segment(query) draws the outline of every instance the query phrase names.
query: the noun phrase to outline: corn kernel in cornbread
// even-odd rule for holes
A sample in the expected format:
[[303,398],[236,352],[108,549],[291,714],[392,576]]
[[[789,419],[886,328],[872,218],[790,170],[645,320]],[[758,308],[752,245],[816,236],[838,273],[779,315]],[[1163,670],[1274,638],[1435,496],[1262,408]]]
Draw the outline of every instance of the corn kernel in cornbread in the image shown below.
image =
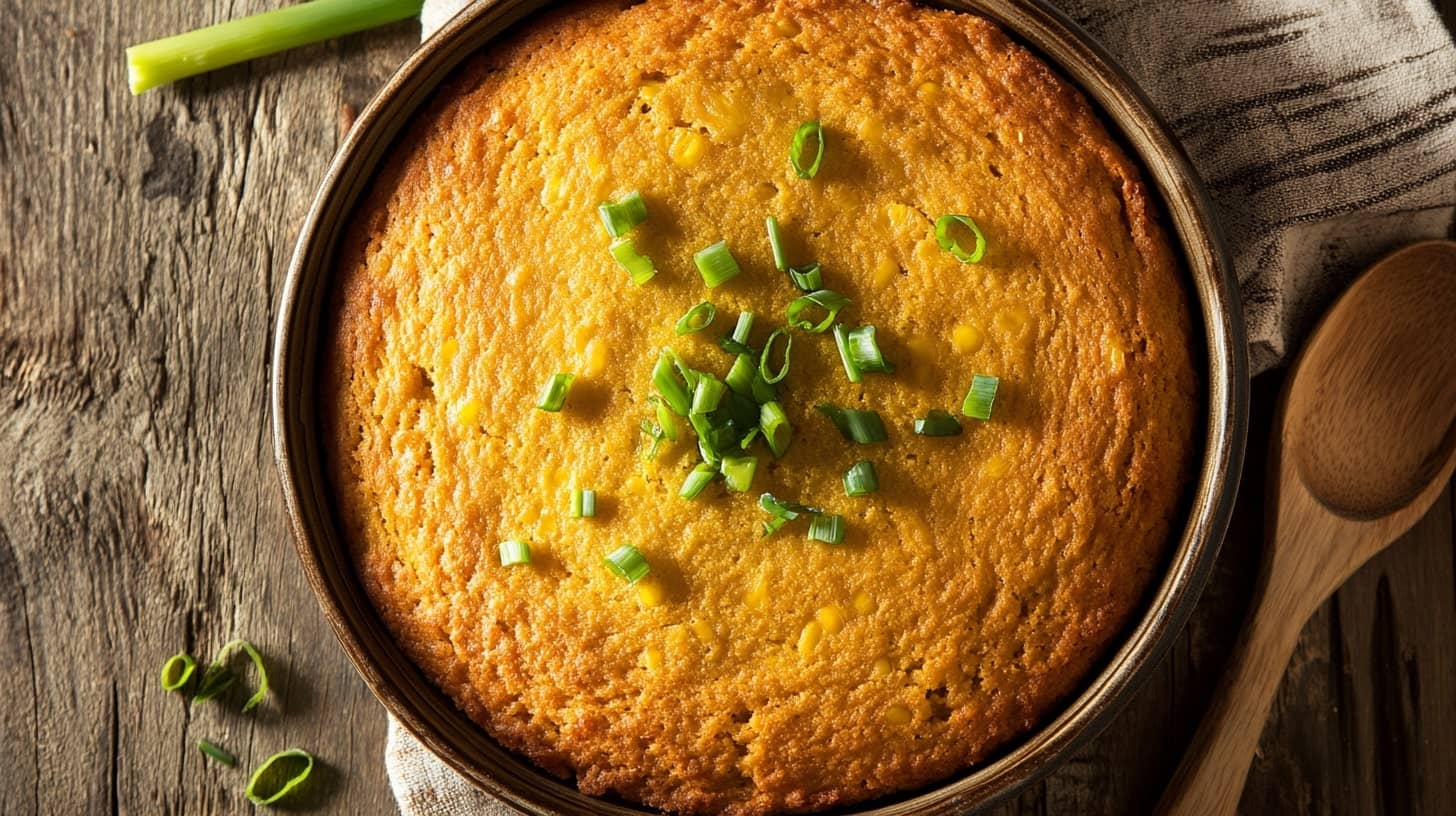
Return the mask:
[[[401,133],[344,230],[318,395],[337,516],[360,582],[405,653],[493,738],[588,792],[681,813],[741,816],[829,809],[928,785],[984,760],[1077,693],[1138,607],[1173,521],[1201,397],[1190,361],[1185,296],[1137,172],[1077,92],[981,18],[896,0],[652,0],[558,4],[466,62]],[[654,356],[663,346],[722,376],[726,357],[713,342],[742,310],[757,313],[753,345],[781,322],[794,288],[774,266],[763,225],[770,213],[784,225],[793,263],[821,262],[826,285],[853,300],[840,320],[875,327],[897,372],[848,383],[829,335],[796,334],[791,371],[780,391],[795,434],[784,458],[762,456],[751,494],[729,493],[717,482],[692,502],[675,495],[698,450],[688,423],[647,462],[642,443]],[[659,274],[636,287],[612,260],[596,206],[640,191],[650,214],[631,234]],[[765,539],[759,491],[847,514],[850,538],[839,548],[805,540],[805,518]],[[976,372],[1002,378],[994,414],[955,437],[917,437],[910,424],[931,409],[957,410]],[[891,436],[877,446],[850,446],[812,407],[822,402],[875,408]],[[962,265],[936,244],[932,223],[947,212],[973,216],[989,241],[981,264]],[[818,178],[798,179],[786,159],[792,133],[811,118],[824,123],[827,148]],[[692,263],[693,253],[724,239],[744,272],[709,293]],[[628,541],[640,548],[653,573],[630,586],[601,566],[602,557]],[[858,458],[876,461],[880,492],[849,506],[840,476]],[[611,497],[590,524],[570,520],[564,491],[582,484]],[[541,384],[560,371],[579,377],[560,414],[534,410]],[[702,299],[718,304],[718,322],[701,336],[677,337],[673,323]],[[530,539],[533,563],[501,569],[494,542]]]

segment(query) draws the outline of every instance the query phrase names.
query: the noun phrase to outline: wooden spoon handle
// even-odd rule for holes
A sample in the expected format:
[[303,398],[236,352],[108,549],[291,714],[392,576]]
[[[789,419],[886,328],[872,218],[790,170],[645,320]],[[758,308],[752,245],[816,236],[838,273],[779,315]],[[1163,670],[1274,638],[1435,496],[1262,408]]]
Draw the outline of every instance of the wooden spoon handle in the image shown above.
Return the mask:
[[1275,694],[1311,607],[1301,602],[1302,588],[1272,580],[1255,591],[1255,600],[1222,680],[1188,751],[1159,803],[1158,813],[1168,816],[1230,816],[1236,812],[1250,765]]

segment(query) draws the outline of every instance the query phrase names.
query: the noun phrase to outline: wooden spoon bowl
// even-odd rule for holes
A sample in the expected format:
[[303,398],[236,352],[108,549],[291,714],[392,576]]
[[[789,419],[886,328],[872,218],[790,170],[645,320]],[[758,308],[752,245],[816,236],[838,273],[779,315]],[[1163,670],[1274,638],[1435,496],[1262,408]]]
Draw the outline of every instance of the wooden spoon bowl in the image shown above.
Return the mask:
[[1419,521],[1442,491],[1456,467],[1456,242],[1434,241],[1409,246],[1376,263],[1341,298],[1316,329],[1287,381],[1272,442],[1268,543],[1248,620],[1214,701],[1159,807],[1160,813],[1211,816],[1235,813],[1269,708],[1305,621],[1353,572]]

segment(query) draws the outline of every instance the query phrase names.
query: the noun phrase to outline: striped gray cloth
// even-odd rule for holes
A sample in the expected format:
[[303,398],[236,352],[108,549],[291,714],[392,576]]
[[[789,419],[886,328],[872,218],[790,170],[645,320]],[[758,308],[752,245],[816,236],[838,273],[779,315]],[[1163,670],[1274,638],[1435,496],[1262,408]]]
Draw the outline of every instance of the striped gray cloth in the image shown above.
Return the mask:
[[[1234,257],[1249,331],[1252,368],[1257,373],[1283,362],[1335,295],[1368,263],[1405,242],[1451,234],[1456,210],[1456,48],[1428,0],[1053,0],[1104,45],[1128,69],[1177,133],[1211,192]],[[391,720],[385,759],[390,780],[404,816],[448,816],[515,812],[469,786]],[[426,0],[421,20],[426,37],[470,0]]]

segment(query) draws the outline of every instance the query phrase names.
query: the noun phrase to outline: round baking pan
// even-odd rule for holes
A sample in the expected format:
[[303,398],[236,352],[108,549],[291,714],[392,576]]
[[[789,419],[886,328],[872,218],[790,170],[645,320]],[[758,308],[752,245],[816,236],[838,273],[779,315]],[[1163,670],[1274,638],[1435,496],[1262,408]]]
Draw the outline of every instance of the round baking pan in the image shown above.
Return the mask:
[[[935,787],[863,804],[850,812],[886,816],[964,813],[1001,799],[1050,770],[1105,726],[1161,659],[1185,623],[1210,572],[1229,517],[1237,489],[1247,425],[1247,359],[1236,281],[1202,184],[1169,129],[1124,71],[1075,24],[1039,0],[950,0],[937,5],[977,13],[995,21],[1081,89],[1139,164],[1158,199],[1166,228],[1179,248],[1201,343],[1199,362],[1206,379],[1206,420],[1199,467],[1160,581],[1149,591],[1143,610],[1096,674],[1056,715],[988,761]],[[302,227],[287,279],[276,327],[271,402],[276,461],[302,567],[336,635],[368,686],[403,727],[471,783],[530,814],[636,814],[642,809],[587,796],[499,746],[417,670],[379,619],[354,573],[347,546],[333,517],[314,393],[324,316],[340,231],[395,137],[454,68],[550,0],[486,0],[470,5],[408,59],[361,114],[332,163]]]

